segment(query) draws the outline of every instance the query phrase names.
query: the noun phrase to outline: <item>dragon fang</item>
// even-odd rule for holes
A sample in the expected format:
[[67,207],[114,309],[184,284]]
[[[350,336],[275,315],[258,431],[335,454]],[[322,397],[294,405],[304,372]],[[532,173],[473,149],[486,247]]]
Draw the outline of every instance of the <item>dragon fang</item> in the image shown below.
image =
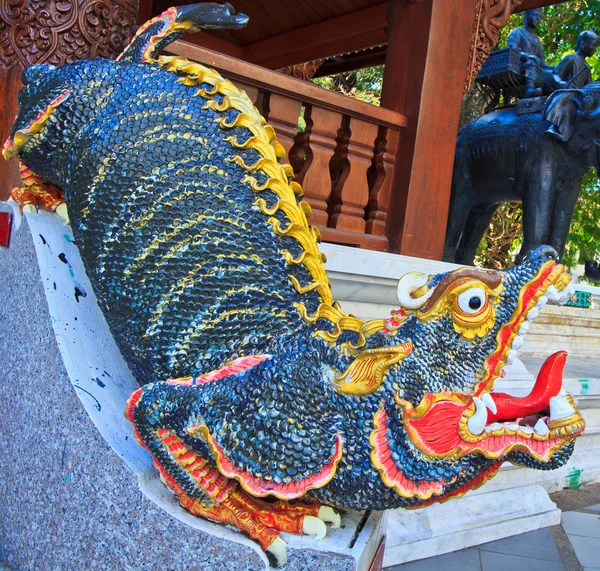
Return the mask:
[[40,64],[24,71],[19,114],[3,153],[8,158],[19,156],[25,185],[12,195],[22,204],[68,212],[87,272],[118,346],[142,387],[130,397],[126,413],[142,446],[149,450],[164,481],[191,514],[235,526],[255,538],[279,566],[287,560],[280,531],[325,536],[327,523],[340,524],[335,507],[364,509],[415,508],[461,495],[490,479],[504,461],[545,470],[564,465],[585,425],[572,399],[561,391],[565,353],[553,354],[543,366],[531,394],[521,399],[494,392],[494,383],[517,350],[531,320],[547,300],[568,299],[570,278],[548,247],[534,251],[521,265],[504,272],[463,269],[435,276],[409,274],[399,281],[400,308],[390,318],[365,322],[346,314],[333,299],[318,246],[319,232],[308,223],[310,212],[288,166],[280,163],[285,152],[245,94],[213,70],[177,57],[160,57],[158,52],[182,33],[208,27],[240,27],[247,19],[226,5],[204,4],[173,8],[143,26],[118,61],[98,59],[72,63],[60,68]]

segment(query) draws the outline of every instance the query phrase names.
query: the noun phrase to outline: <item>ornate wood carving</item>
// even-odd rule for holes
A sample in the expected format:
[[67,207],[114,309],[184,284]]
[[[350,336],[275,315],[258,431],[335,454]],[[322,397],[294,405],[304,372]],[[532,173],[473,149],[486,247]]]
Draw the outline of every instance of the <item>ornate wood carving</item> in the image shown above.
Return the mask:
[[312,61],[283,68],[279,71],[284,74],[305,81],[310,81],[324,61],[322,58],[318,60]]
[[475,15],[471,45],[467,79],[465,86],[465,93],[469,90],[472,82],[475,78],[491,52],[497,44],[500,32],[507,22],[515,7],[521,4],[522,0],[478,0]]
[[16,66],[23,67],[37,63],[46,63],[61,65],[84,58],[103,57],[113,57],[122,51],[132,36],[136,28],[136,18],[139,0],[0,0],[0,69],[5,72]]

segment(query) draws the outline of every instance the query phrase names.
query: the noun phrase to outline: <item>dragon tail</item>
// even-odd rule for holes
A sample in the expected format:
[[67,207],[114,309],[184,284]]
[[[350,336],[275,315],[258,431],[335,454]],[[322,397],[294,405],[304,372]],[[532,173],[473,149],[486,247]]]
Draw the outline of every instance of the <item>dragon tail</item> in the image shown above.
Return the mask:
[[162,49],[186,33],[199,31],[205,29],[238,29],[245,26],[249,18],[243,14],[234,14],[234,8],[228,3],[222,5],[214,3],[204,3],[178,7],[172,7],[140,27],[133,39],[117,60],[122,62],[139,63],[154,61]]

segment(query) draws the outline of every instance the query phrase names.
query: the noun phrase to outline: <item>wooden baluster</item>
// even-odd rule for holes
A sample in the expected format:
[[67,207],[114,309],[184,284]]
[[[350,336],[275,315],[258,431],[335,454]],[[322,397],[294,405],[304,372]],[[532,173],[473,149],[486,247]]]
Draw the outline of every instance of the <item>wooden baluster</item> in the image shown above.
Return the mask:
[[[336,145],[336,135],[342,121],[342,114],[311,105],[306,105],[305,113],[306,131],[297,136],[293,154],[295,167],[299,168],[295,179],[303,185],[305,198],[312,208],[313,212],[312,224],[319,226],[327,226],[328,219],[327,202],[331,195],[332,185],[329,168],[329,164],[333,156]],[[300,152],[304,152],[306,158],[303,162],[299,160]]]
[[386,227],[394,167],[399,140],[399,131],[380,127],[376,145],[376,154],[374,162],[373,179],[369,200],[366,233],[380,236],[386,236]]
[[[274,129],[277,135],[277,139],[284,148],[287,155],[294,144],[294,139],[297,134],[298,121],[302,105],[301,101],[277,94],[272,92],[269,96],[268,101],[268,111],[266,115],[268,122]],[[287,163],[290,161],[286,158],[282,162]]]
[[342,165],[342,170],[333,190],[333,205],[331,221],[331,226],[338,229],[361,233],[365,233],[366,224],[365,219],[365,208],[369,200],[369,187],[367,173],[372,164],[374,151],[374,143],[377,136],[378,125],[355,118],[349,118],[346,129],[341,138],[345,139],[337,150],[332,167],[339,161]]

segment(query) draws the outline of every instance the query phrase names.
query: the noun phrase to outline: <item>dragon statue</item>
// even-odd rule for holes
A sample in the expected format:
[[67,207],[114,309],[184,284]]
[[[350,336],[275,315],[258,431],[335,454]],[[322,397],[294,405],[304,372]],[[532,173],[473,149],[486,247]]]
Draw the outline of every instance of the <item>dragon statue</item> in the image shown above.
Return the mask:
[[143,26],[117,61],[91,59],[62,66],[37,65],[24,70],[18,117],[3,151],[5,158],[19,157],[24,185],[12,195],[26,209],[45,207],[68,215],[85,267],[117,344],[142,387],[129,399],[125,414],[134,425],[136,438],[152,455],[164,482],[192,514],[238,528],[259,542],[276,566],[286,562],[286,544],[279,536],[281,531],[325,537],[328,524],[339,525],[338,508],[374,509],[415,508],[462,495],[493,477],[504,461],[546,471],[566,463],[585,424],[572,399],[561,388],[566,353],[560,351],[545,360],[531,393],[523,399],[493,391],[494,383],[518,349],[531,321],[547,301],[568,299],[571,279],[550,248],[538,248],[520,265],[501,273],[468,268],[438,275],[406,274],[397,285],[400,307],[389,318],[365,322],[345,313],[333,298],[318,246],[319,231],[309,225],[310,211],[274,134],[244,93],[213,70],[178,57],[160,56],[158,51],[185,32],[214,27],[237,28],[248,20],[228,5],[202,4],[170,9]]

